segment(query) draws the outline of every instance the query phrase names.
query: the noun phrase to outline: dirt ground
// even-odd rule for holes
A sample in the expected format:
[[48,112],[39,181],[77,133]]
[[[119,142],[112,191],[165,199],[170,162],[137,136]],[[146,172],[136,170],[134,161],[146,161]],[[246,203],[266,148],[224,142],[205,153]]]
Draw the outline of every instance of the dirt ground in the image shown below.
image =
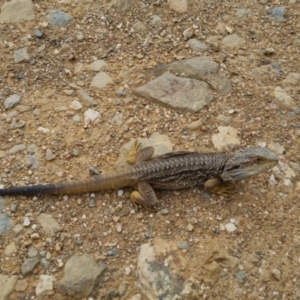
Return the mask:
[[[102,171],[114,169],[120,149],[126,142],[139,137],[147,137],[156,132],[167,135],[174,145],[174,150],[214,150],[211,138],[218,126],[225,125],[217,116],[224,115],[230,118],[229,125],[238,129],[241,147],[277,143],[284,147],[277,169],[242,182],[237,185],[238,193],[227,197],[207,194],[200,190],[183,190],[179,192],[161,191],[156,193],[169,213],[163,216],[143,209],[136,212],[129,199],[130,188],[121,196],[116,190],[102,194],[70,196],[66,198],[56,196],[30,197],[5,197],[5,211],[10,214],[14,225],[23,223],[25,215],[34,221],[41,212],[51,214],[63,227],[63,232],[52,237],[50,247],[42,231],[38,231],[40,237],[37,241],[30,238],[33,229],[29,225],[18,237],[11,231],[1,237],[0,254],[13,239],[18,245],[18,252],[12,260],[1,256],[1,273],[9,275],[20,274],[20,267],[27,254],[27,248],[31,245],[51,253],[49,273],[61,280],[64,268],[59,267],[58,260],[65,261],[74,254],[89,253],[108,265],[104,280],[93,290],[92,299],[107,299],[110,291],[126,283],[126,294],[120,299],[129,299],[140,291],[135,285],[135,269],[140,246],[151,238],[160,237],[173,241],[186,240],[191,246],[185,255],[192,258],[198,246],[207,248],[211,240],[218,239],[239,261],[239,265],[217,281],[206,281],[199,265],[191,265],[190,270],[199,282],[206,286],[204,299],[300,299],[300,240],[299,167],[300,132],[299,105],[300,84],[292,85],[283,81],[290,72],[299,72],[300,59],[299,52],[300,42],[299,25],[300,3],[296,1],[190,1],[186,13],[176,13],[170,9],[167,1],[143,1],[136,4],[129,10],[120,12],[102,5],[101,1],[57,2],[35,1],[36,19],[32,21],[1,25],[0,95],[3,100],[15,93],[22,95],[20,103],[8,111],[1,105],[0,124],[3,131],[0,148],[1,183],[5,186],[56,182],[71,178],[84,178],[88,176],[91,165]],[[135,96],[133,92],[135,88],[146,82],[144,71],[155,66],[196,55],[186,44],[182,31],[193,26],[196,30],[194,37],[205,43],[209,36],[225,37],[231,30],[246,40],[240,48],[224,49],[219,41],[219,50],[202,53],[220,64],[233,85],[232,92],[224,97],[220,95],[207,107],[195,114],[176,112]],[[68,96],[66,90],[76,90],[75,85],[87,91],[99,104],[93,108],[101,113],[100,122],[84,127],[83,112],[89,108],[82,100],[83,109],[75,111],[68,106],[77,98],[76,92]],[[97,58],[106,61],[105,71],[115,82],[103,90],[89,89],[94,72],[85,68]],[[8,150],[17,144],[37,145],[39,169],[29,169],[25,162],[26,149],[10,156]],[[65,28],[47,26],[45,15],[53,8],[62,10],[73,16],[73,21]],[[287,107],[275,99],[274,92],[276,86],[284,88],[297,104],[296,108]],[[13,52],[27,46],[33,59],[31,63],[14,63]],[[284,22],[275,22],[268,13],[268,9],[286,5]],[[25,291],[26,299],[32,299],[39,269],[27,278],[29,288]],[[216,229],[235,218],[237,230],[232,233]],[[241,19],[235,16],[238,8],[251,8],[252,14]],[[188,125],[194,120],[201,120],[203,124],[197,131],[188,131]],[[132,32],[131,27],[139,20],[147,27],[143,32]],[[121,112],[125,120],[122,125],[113,124],[112,119]],[[235,274],[242,270],[248,279],[242,283],[235,280]],[[152,15],[158,15],[163,23],[158,27],[151,25]],[[46,161],[46,149],[50,149],[57,158]],[[66,299],[55,289],[50,299]],[[113,248],[119,249],[117,256],[108,256],[106,252]],[[45,33],[41,39],[34,36],[36,28]],[[288,165],[294,173],[287,184]],[[129,265],[133,271],[128,275],[124,275],[124,269]],[[72,118],[77,114],[81,115],[81,121],[75,123]],[[79,62],[85,67],[81,72],[75,72]],[[271,173],[275,176],[276,184],[269,184]],[[19,299],[20,293],[15,291],[10,299]],[[127,91],[125,97],[115,94],[119,90]],[[96,207],[88,207],[91,199],[95,199]],[[9,211],[13,203],[17,204],[17,211]],[[44,51],[38,51],[40,45],[45,45]],[[192,232],[187,229],[189,224],[193,225]],[[266,50],[274,48],[269,55]],[[204,239],[206,244],[198,245]]]

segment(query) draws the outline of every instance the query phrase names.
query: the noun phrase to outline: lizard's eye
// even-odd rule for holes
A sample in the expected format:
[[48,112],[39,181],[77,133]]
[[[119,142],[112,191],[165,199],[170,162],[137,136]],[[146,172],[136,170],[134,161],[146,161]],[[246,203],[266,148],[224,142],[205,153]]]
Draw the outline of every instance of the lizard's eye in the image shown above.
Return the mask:
[[240,165],[237,165],[232,167],[228,170],[235,170],[240,168]]
[[256,157],[256,161],[259,162],[261,162],[263,159],[260,157]]

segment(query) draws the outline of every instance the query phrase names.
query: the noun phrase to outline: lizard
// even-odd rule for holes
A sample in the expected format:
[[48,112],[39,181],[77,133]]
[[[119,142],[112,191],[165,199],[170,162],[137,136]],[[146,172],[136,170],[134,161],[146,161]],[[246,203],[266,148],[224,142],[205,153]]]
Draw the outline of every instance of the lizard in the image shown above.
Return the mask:
[[159,202],[155,193],[154,189],[173,190],[201,186],[208,191],[219,194],[227,194],[234,193],[233,182],[266,172],[278,163],[278,158],[274,153],[265,148],[245,148],[232,153],[219,152],[205,153],[186,151],[177,151],[153,157],[154,152],[154,148],[150,146],[141,149],[141,145],[136,142],[127,156],[127,162],[133,165],[127,169],[122,171],[114,171],[109,173],[92,176],[90,178],[68,182],[32,185],[17,187],[0,188],[0,196],[11,195],[23,195],[27,196],[41,194],[76,194],[123,188],[129,186],[138,188],[132,192],[130,198],[135,206],[140,205],[152,211]]

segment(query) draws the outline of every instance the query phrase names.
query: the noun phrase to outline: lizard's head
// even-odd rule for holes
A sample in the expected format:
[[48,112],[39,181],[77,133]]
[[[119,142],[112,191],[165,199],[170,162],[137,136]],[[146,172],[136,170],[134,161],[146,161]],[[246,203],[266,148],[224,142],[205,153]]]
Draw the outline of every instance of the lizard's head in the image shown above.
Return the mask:
[[249,177],[255,175],[265,172],[273,167],[278,164],[278,159],[276,155],[270,151],[264,148],[248,148],[235,152],[227,161],[224,170],[221,177],[224,181],[232,181],[244,179]]

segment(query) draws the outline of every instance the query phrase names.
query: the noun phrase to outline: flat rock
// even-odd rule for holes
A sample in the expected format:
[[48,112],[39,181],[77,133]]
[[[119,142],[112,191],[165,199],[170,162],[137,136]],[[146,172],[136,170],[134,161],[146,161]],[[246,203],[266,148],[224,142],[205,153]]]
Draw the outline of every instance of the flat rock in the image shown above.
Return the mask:
[[14,59],[15,63],[28,62],[29,62],[31,58],[28,52],[28,48],[26,47],[23,48],[18,50],[17,49],[14,53]]
[[287,76],[283,81],[283,82],[288,84],[297,85],[299,83],[300,79],[300,73],[299,73],[292,72],[287,75]]
[[239,48],[244,42],[243,38],[242,38],[236,34],[230,34],[222,39],[222,44],[224,47],[233,48]]
[[113,81],[105,72],[100,72],[92,78],[91,87],[102,89],[106,87],[108,85],[114,82]]
[[207,83],[198,80],[178,77],[169,73],[165,73],[159,77],[136,89],[135,92],[138,95],[167,107],[169,107],[181,112],[197,112],[205,106],[209,104],[214,98],[211,92]]
[[16,145],[9,149],[8,153],[11,155],[15,154],[22,151],[22,150],[26,149],[26,146],[23,144],[19,144],[17,145]]
[[59,287],[62,293],[67,295],[72,296],[78,299],[88,297],[93,290],[94,286],[98,284],[100,277],[106,268],[106,265],[102,264],[97,264],[92,254],[84,254],[81,256],[77,255],[72,257],[67,261],[65,266],[63,279],[59,282]]
[[281,102],[284,106],[288,107],[292,107],[296,106],[295,102],[291,96],[289,96],[285,90],[278,86],[279,87],[275,87],[275,92],[274,90],[275,97],[277,100]]
[[238,130],[230,126],[220,126],[218,127],[219,133],[213,134],[212,137],[212,141],[215,148],[219,151],[223,151],[232,146],[238,146],[240,145],[240,141],[238,137]]
[[95,60],[95,61],[91,63],[88,67],[89,70],[96,71],[100,71],[106,64],[107,63],[103,60]]
[[13,0],[12,1],[6,2],[1,6],[0,21],[1,22],[9,23],[12,22],[18,22],[28,20],[33,20],[35,17],[34,10],[34,6],[31,0]]
[[168,0],[168,2],[170,9],[174,10],[175,11],[180,13],[185,12],[187,11],[187,7],[188,5],[187,0]]
[[6,232],[10,229],[12,225],[12,221],[6,213],[0,213],[0,235]]
[[248,8],[243,8],[239,9],[236,9],[236,17],[241,18],[243,18],[245,16],[250,16],[252,12],[252,10]]
[[168,69],[171,73],[176,74],[174,73],[180,74],[184,73],[187,77],[199,80],[204,81],[214,88],[217,91],[223,94],[227,94],[230,93],[232,88],[230,80],[226,77],[224,73],[221,69],[219,65],[208,57],[203,56],[201,57],[196,57],[175,62],[170,64]]
[[15,94],[5,99],[4,104],[5,108],[8,109],[12,108],[13,107],[20,102],[21,96],[22,95]]
[[49,214],[45,214],[43,213],[38,216],[37,220],[41,225],[43,227],[43,231],[47,233],[48,234],[52,235],[62,230],[62,228],[60,224]]
[[0,299],[3,300],[9,300],[10,298],[11,293],[12,293],[15,286],[17,282],[18,277],[17,275],[11,276],[4,275],[0,274],[0,288],[1,286],[0,293]]
[[51,295],[54,293],[53,290],[53,282],[55,281],[55,277],[51,275],[40,275],[39,281],[36,287],[36,295],[37,297],[41,297],[49,295]]
[[189,273],[188,262],[182,251],[178,249],[176,242],[171,241],[158,238],[156,238],[150,243],[141,245],[138,258],[136,278],[136,283],[142,293],[146,295],[148,300],[165,299],[200,299],[200,288]]
[[208,50],[209,48],[209,46],[196,39],[192,38],[194,39],[189,39],[187,42],[190,48],[195,51],[198,52],[203,52]]
[[65,27],[73,18],[72,16],[60,10],[52,10],[47,16],[48,21],[51,25],[56,26]]

